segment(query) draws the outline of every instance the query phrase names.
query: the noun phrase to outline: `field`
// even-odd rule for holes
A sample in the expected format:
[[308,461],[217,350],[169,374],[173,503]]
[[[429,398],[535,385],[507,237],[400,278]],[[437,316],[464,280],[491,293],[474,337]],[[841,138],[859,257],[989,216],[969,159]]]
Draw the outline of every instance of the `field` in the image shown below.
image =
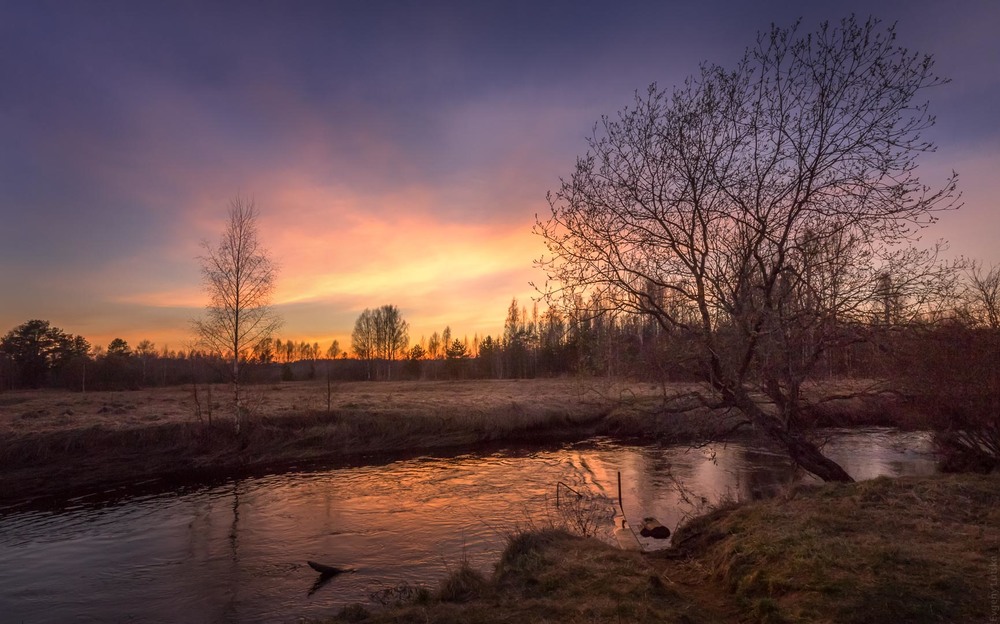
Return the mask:
[[[578,438],[596,434],[676,441],[702,438],[732,428],[734,414],[702,407],[684,411],[661,410],[665,401],[675,407],[694,407],[687,395],[696,386],[623,383],[600,379],[546,379],[542,380],[505,380],[335,383],[328,389],[326,382],[297,382],[245,387],[246,425],[240,437],[235,434],[229,386],[172,387],[123,392],[16,391],[0,394],[0,504],[15,504],[38,498],[73,495],[88,490],[156,480],[168,487],[172,481],[212,478],[280,470],[307,462],[372,462],[391,454],[410,454],[496,442],[529,443]],[[892,414],[881,400],[849,398],[823,404],[828,424],[871,424],[870,416]],[[859,382],[836,382],[811,388],[813,396],[850,395],[869,387]]]
[[512,439],[530,441],[586,435],[626,397],[633,403],[657,388],[565,380],[341,383],[328,390],[325,382],[300,382],[246,387],[245,404],[248,414],[243,434],[235,435],[229,386],[199,387],[197,396],[193,387],[160,388],[126,392],[75,393],[56,391],[11,392],[0,395],[0,503],[7,504],[153,480],[169,483],[181,479],[206,479],[272,470],[312,461],[365,461],[365,456],[410,453]]
[[[334,382],[330,388],[330,410],[337,412],[363,411],[370,414],[445,415],[528,411],[538,413],[555,410],[571,415],[586,413],[627,393],[645,396],[657,393],[658,386],[623,385],[590,380],[553,379],[549,380],[378,382]],[[112,429],[122,429],[181,423],[208,423],[208,395],[212,398],[214,422],[232,420],[232,386],[220,384],[211,386],[199,385],[197,397],[191,385],[118,392],[73,392],[50,390],[19,391],[0,394],[0,432],[56,432],[96,426]],[[244,401],[252,419],[256,417],[276,417],[327,411],[327,384],[322,381],[243,386]]]

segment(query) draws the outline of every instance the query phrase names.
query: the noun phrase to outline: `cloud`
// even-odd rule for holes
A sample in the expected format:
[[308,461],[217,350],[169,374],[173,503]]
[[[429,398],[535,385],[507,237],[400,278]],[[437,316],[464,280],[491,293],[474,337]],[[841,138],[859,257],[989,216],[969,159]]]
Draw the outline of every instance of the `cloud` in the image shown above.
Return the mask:
[[289,336],[344,336],[360,309],[386,303],[400,305],[418,335],[451,324],[457,332],[497,331],[511,297],[529,298],[541,242],[529,233],[535,213],[546,214],[545,193],[570,173],[595,120],[620,109],[651,81],[677,85],[704,60],[731,67],[757,28],[789,24],[804,12],[804,28],[845,13],[899,15],[901,44],[938,56],[941,71],[955,82],[928,94],[940,121],[932,136],[941,148],[922,173],[930,184],[953,166],[961,172],[967,208],[942,218],[941,229],[955,251],[995,260],[997,166],[995,110],[1000,103],[1000,77],[991,69],[998,41],[989,33],[998,9],[987,4],[954,8],[943,22],[935,2],[848,3],[831,8],[774,0],[759,6],[712,0],[694,6],[646,3],[613,8],[598,2],[392,5],[384,9],[324,3],[285,7],[184,4],[149,5],[136,12],[123,2],[84,7],[28,3],[5,11],[0,30],[10,54],[0,55],[0,139],[6,148],[0,151],[0,291],[7,293],[0,321],[11,326],[31,317],[51,318],[76,333],[176,342],[203,303],[197,259],[201,241],[216,242],[224,224],[228,199],[237,193],[254,196],[262,212],[260,237],[282,267],[275,299]]
[[[417,186],[376,196],[353,194],[348,188],[316,186],[293,176],[275,184],[275,188],[256,198],[260,213],[258,237],[281,269],[273,302],[277,310],[288,315],[284,333],[306,340],[312,335],[346,337],[359,311],[389,302],[401,307],[417,332],[450,323],[458,331],[496,333],[511,297],[527,298],[531,290],[528,281],[537,277],[531,263],[542,251],[541,241],[531,233],[533,206],[512,206],[510,210],[522,216],[518,222],[505,223],[449,221],[439,213],[443,195],[434,188]],[[110,308],[165,310],[171,315],[180,309],[195,317],[206,300],[197,272],[196,248],[188,241],[169,263],[157,248],[101,273],[99,290]],[[225,211],[218,208],[198,227],[218,233],[224,227]],[[137,277],[160,266],[156,279],[146,281]]]

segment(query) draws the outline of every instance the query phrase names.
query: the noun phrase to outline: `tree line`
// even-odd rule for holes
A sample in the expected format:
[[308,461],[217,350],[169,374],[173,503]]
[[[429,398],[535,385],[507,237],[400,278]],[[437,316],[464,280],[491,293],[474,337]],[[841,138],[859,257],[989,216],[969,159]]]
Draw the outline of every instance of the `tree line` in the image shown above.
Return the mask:
[[[657,381],[693,381],[701,378],[693,341],[681,331],[663,328],[647,315],[613,309],[609,303],[594,296],[586,301],[578,297],[572,306],[540,309],[536,301],[530,309],[513,298],[507,310],[502,333],[492,335],[455,338],[449,326],[411,344],[408,339],[409,324],[396,306],[389,304],[363,311],[356,322],[348,352],[335,340],[325,347],[316,342],[268,337],[241,354],[247,381],[269,382],[317,379],[328,375],[335,380],[424,379],[511,379],[573,375]],[[817,356],[814,368],[818,377],[871,378],[899,377],[900,370],[922,371],[924,388],[937,387],[928,368],[954,344],[972,359],[1000,334],[1000,266],[990,267],[967,261],[948,288],[924,302],[924,313],[905,317],[901,302],[885,297],[869,310],[868,319],[844,321],[832,332],[839,336]],[[36,318],[9,330],[0,341],[0,390],[49,387],[76,390],[121,390],[145,387],[228,381],[223,353],[196,348],[174,349],[143,340],[133,346],[119,337],[104,345],[93,345],[87,340]],[[943,367],[952,372],[966,370],[960,365]],[[968,385],[951,383],[951,389]]]

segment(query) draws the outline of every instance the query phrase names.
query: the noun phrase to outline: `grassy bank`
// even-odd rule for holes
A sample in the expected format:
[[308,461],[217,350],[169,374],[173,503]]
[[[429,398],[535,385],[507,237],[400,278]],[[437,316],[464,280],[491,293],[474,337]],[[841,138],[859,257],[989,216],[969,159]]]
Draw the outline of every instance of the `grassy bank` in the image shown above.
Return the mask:
[[496,382],[416,382],[340,384],[331,390],[329,411],[325,383],[297,383],[249,389],[248,401],[251,411],[242,435],[236,436],[224,386],[214,387],[211,425],[208,420],[206,391],[201,389],[201,414],[198,418],[191,389],[171,388],[133,392],[76,394],[52,392],[8,393],[0,397],[0,504],[142,481],[210,478],[280,469],[305,462],[356,461],[371,453],[385,456],[508,440],[542,440],[585,435],[616,403],[614,388],[604,385],[584,385],[568,380]]
[[655,622],[864,623],[898,621],[920,624],[946,622],[984,623],[997,614],[997,558],[1000,554],[1000,475],[871,480],[855,484],[801,487],[777,499],[727,507],[691,521],[677,532],[673,549],[645,555],[617,550],[600,542],[552,530],[514,536],[491,578],[485,579],[460,568],[435,591],[423,592],[416,599],[382,611],[359,605],[345,610],[332,621],[379,622]]
[[[597,380],[550,379],[542,380],[358,383],[337,384],[328,391],[324,382],[303,382],[249,387],[246,402],[251,412],[242,436],[235,436],[227,386],[215,386],[210,395],[203,386],[197,396],[190,387],[85,394],[50,391],[13,392],[0,395],[0,504],[13,504],[40,497],[67,496],[87,490],[156,480],[166,485],[181,480],[238,476],[317,462],[358,462],[377,454],[380,458],[499,442],[530,443],[577,439],[596,434],[670,442],[704,439],[733,428],[734,414],[692,405],[691,385],[628,384]],[[813,388],[814,395],[850,395],[856,388],[844,383]],[[865,413],[885,413],[884,405],[875,400],[853,410]],[[693,407],[689,411],[663,410],[665,402],[674,408]]]

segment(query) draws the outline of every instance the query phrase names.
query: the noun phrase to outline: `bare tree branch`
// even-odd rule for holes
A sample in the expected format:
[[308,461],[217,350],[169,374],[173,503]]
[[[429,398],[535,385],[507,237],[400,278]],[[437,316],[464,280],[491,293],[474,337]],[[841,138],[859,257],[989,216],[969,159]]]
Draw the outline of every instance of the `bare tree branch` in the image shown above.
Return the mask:
[[602,117],[574,171],[549,198],[550,216],[536,220],[535,232],[543,238],[548,252],[537,263],[548,275],[544,293],[551,303],[573,307],[584,296],[602,301],[602,307],[649,316],[666,331],[696,346],[697,370],[729,406],[739,409],[761,430],[783,444],[796,463],[824,479],[847,480],[851,477],[807,440],[799,424],[801,386],[830,347],[855,342],[871,323],[898,323],[931,311],[932,298],[955,273],[937,260],[940,248],[917,249],[918,232],[934,222],[938,211],[958,207],[955,174],[934,191],[916,176],[917,156],[935,148],[921,136],[935,121],[917,95],[947,82],[932,73],[932,60],[897,47],[894,28],[850,18],[802,36],[796,26],[762,33],[733,71],[710,64],[670,93],[653,85],[615,118]]

